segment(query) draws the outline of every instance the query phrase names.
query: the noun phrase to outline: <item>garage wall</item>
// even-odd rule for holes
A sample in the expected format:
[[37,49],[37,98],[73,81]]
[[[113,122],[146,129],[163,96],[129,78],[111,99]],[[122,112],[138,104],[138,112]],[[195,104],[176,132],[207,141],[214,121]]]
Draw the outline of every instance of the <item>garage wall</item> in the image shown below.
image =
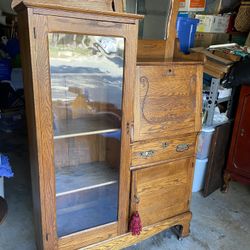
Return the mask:
[[14,12],[11,8],[11,0],[0,0],[0,10],[4,12],[10,13],[14,13]]

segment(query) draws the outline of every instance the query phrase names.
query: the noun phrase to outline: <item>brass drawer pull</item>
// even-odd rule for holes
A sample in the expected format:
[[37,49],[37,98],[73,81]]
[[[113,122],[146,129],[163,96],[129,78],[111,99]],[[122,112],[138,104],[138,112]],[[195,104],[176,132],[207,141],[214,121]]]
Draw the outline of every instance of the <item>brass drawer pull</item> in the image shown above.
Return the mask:
[[176,150],[177,152],[181,152],[185,151],[189,149],[189,144],[179,144],[178,146],[177,144]]
[[154,150],[151,150],[147,151],[141,152],[140,151],[139,156],[143,158],[147,158],[152,157],[155,153],[155,151]]
[[162,143],[162,148],[164,149],[168,147],[169,145],[169,143],[165,142]]

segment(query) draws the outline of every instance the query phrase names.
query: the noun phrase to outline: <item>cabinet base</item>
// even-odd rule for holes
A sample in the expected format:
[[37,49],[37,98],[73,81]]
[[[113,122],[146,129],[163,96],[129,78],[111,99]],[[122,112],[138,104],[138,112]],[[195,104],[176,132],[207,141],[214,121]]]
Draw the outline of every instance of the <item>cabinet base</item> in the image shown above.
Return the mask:
[[226,170],[223,177],[224,183],[223,181],[223,186],[221,187],[221,191],[222,193],[226,193],[228,191],[230,180],[231,182],[231,174],[227,171]]
[[230,180],[231,181],[235,181],[239,182],[243,184],[250,185],[250,178],[242,176],[233,172],[226,170],[224,174],[224,183],[221,189],[222,192],[225,193],[228,191],[229,187]]
[[174,227],[177,234],[178,238],[182,238],[188,236],[190,231],[189,228],[192,215],[192,213],[191,212],[187,212],[182,214],[168,219],[155,224],[144,228],[139,236],[133,236],[129,233],[95,244],[84,248],[85,249],[96,249],[100,250],[109,249],[109,250],[114,249],[122,249],[130,246],[148,238],[161,232],[169,228]]

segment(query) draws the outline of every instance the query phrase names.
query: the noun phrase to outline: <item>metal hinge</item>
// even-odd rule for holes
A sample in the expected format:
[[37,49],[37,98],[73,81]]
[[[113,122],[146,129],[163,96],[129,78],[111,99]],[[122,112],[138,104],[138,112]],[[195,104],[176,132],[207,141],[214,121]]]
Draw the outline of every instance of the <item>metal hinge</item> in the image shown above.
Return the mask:
[[127,123],[127,133],[130,137],[130,142],[131,144],[134,140],[134,125],[132,121],[131,123]]
[[36,29],[37,28],[33,27],[33,34],[35,40],[36,38]]

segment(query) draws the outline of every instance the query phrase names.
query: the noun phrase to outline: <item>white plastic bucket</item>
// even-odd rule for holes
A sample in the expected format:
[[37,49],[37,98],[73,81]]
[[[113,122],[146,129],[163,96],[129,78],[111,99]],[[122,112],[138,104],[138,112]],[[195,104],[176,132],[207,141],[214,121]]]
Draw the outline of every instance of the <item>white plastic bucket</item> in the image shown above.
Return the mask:
[[194,173],[194,177],[193,181],[192,192],[198,192],[204,188],[206,172],[208,159],[202,159],[204,160],[196,159],[196,161]]
[[197,159],[206,159],[208,157],[209,153],[210,146],[213,134],[215,130],[213,127],[203,127],[198,139],[197,155]]
[[0,177],[0,196],[3,197],[4,197],[4,177]]

